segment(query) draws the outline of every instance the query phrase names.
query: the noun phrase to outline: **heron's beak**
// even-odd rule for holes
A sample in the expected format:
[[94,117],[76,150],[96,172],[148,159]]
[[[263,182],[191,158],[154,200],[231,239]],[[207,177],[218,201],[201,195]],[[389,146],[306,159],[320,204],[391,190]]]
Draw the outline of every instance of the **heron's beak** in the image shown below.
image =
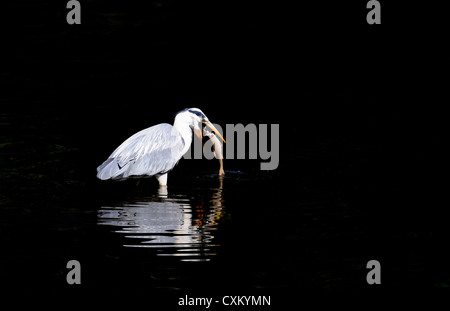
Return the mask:
[[226,143],[225,139],[224,139],[219,131],[214,127],[210,121],[203,120],[204,124],[211,128],[223,141],[225,143]]
[[201,142],[202,140],[202,136],[203,138],[202,134],[202,130],[201,128],[199,129],[193,129],[194,134],[200,139]]

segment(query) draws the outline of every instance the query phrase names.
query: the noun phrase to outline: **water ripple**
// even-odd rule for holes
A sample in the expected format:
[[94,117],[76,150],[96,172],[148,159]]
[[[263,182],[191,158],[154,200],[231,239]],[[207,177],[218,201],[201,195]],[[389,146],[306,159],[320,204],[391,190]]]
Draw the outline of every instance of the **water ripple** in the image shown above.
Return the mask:
[[189,199],[182,196],[168,196],[164,194],[139,200],[135,202],[124,202],[102,207],[98,210],[98,224],[102,226],[108,226],[113,234],[121,234],[124,238],[123,246],[127,248],[151,248],[157,250],[157,256],[169,256],[178,257],[182,261],[209,261],[211,256],[215,256],[218,244],[213,242],[215,238],[213,234],[218,228],[218,223],[224,212],[222,192],[222,187],[214,188],[209,198]]

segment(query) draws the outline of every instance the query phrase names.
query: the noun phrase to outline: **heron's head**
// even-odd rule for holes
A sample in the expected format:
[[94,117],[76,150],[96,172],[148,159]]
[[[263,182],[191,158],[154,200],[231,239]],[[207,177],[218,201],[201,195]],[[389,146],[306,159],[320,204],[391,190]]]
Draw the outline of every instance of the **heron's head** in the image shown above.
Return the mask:
[[201,123],[203,123],[209,127],[225,142],[221,134],[212,124],[204,113],[200,109],[196,108],[186,108],[176,114],[176,118],[182,118],[184,122],[187,122],[197,136],[202,140],[202,132]]

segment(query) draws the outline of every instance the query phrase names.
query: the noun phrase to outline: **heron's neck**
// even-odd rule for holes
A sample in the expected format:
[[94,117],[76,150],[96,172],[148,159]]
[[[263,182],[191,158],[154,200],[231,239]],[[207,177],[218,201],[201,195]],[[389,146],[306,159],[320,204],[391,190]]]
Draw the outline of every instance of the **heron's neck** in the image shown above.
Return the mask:
[[192,140],[192,131],[188,123],[184,118],[180,118],[178,115],[175,119],[173,126],[179,131],[182,136],[185,143],[184,149],[182,153],[184,154],[189,148],[191,144]]

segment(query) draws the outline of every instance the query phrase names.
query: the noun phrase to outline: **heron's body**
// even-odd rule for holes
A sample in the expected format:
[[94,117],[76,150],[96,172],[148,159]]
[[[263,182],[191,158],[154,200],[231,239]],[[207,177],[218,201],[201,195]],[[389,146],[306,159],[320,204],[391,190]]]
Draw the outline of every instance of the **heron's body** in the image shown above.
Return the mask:
[[180,159],[188,150],[192,141],[192,132],[191,127],[197,133],[202,130],[198,127],[198,122],[204,122],[210,126],[212,126],[204,114],[197,108],[186,109],[177,114],[173,126],[166,123],[159,124],[140,131],[127,139],[112,153],[106,161],[97,168],[97,177],[102,180],[113,179],[119,180],[135,176],[145,177],[146,176],[156,176],[161,186],[167,185],[167,172],[173,169]]

